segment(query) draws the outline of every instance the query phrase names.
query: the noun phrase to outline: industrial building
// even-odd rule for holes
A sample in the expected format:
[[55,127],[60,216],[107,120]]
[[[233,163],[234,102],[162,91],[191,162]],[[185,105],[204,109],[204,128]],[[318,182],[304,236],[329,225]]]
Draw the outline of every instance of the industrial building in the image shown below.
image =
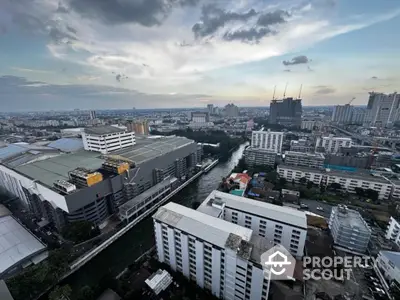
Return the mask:
[[218,191],[213,191],[199,207],[198,211],[250,229],[257,235],[276,244],[280,244],[286,248],[295,257],[301,258],[303,255],[307,231],[306,213],[288,207],[284,207],[243,197],[225,193]]
[[371,230],[360,214],[360,213],[354,210],[348,208],[344,205],[338,205],[340,206],[333,207],[331,213],[329,223],[329,227],[335,244],[357,253],[365,253],[367,249],[371,234]]
[[286,98],[281,100],[272,100],[270,106],[269,124],[277,124],[285,126],[289,126],[301,127],[302,121],[301,119],[302,115],[302,104],[301,99]]
[[[27,163],[18,164],[15,156],[2,161],[0,168],[0,184],[5,190],[21,199],[22,203],[35,214],[37,218],[45,220],[60,229],[68,222],[87,220],[99,225],[111,214],[116,212],[121,205],[153,187],[157,186],[163,189],[163,185],[156,185],[175,177],[179,183],[184,181],[195,172],[196,164],[202,159],[197,156],[199,146],[194,141],[181,137],[169,136],[171,137],[139,137],[135,146],[123,148],[104,155],[97,152],[81,150],[73,153],[58,153],[49,158],[43,156]],[[152,192],[157,193],[153,188]]]
[[274,245],[256,234],[252,230],[189,208],[171,202],[159,208],[153,216],[157,252],[159,261],[170,265],[173,270],[179,272],[202,288],[208,290],[216,297],[222,299],[251,299],[264,300],[268,299],[269,282],[260,263],[261,255]]
[[352,139],[347,137],[338,137],[331,135],[323,137],[318,137],[316,142],[315,149],[316,152],[335,153],[341,152],[340,151],[340,149],[343,148],[348,147],[352,147]]
[[325,156],[321,153],[306,153],[302,152],[286,151],[284,157],[285,164],[288,165],[301,166],[313,168],[322,169],[324,166]]
[[357,187],[365,190],[370,189],[374,190],[378,192],[378,199],[385,200],[390,198],[393,185],[391,182],[383,177],[377,176],[373,176],[371,173],[359,171],[340,171],[328,169],[324,169],[320,170],[318,169],[300,166],[292,166],[280,164],[277,169],[279,176],[284,178],[289,181],[299,182],[300,178],[306,178],[307,181],[310,181],[317,185],[321,185],[322,184],[328,186],[334,182],[340,184],[342,190],[351,193],[355,193],[355,188]]
[[4,279],[13,275],[22,269],[32,264],[36,264],[47,258],[48,255],[47,250],[45,245],[14,218],[8,209],[1,205],[0,206],[0,279]]
[[250,166],[266,166],[264,165],[274,166],[276,159],[277,153],[271,150],[249,147],[244,150],[243,156],[245,159],[246,164]]
[[252,148],[257,148],[264,149],[276,152],[277,153],[281,153],[282,149],[284,132],[273,132],[268,129],[267,131],[252,131],[252,137],[251,144]]

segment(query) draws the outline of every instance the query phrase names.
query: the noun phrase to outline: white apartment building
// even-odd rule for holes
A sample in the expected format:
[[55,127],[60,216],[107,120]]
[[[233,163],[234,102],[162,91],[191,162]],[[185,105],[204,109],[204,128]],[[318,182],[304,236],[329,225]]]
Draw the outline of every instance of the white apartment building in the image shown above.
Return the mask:
[[336,171],[327,169],[321,170],[306,167],[283,165],[279,165],[277,171],[279,175],[289,181],[295,180],[297,182],[303,177],[317,185],[323,184],[327,186],[335,182],[341,185],[341,189],[350,193],[355,193],[355,188],[358,187],[364,189],[371,189],[378,192],[378,198],[382,200],[390,199],[390,197],[393,186],[391,182],[382,177],[374,176],[368,173],[358,172],[354,172]]
[[400,180],[395,180],[391,179],[391,182],[393,186],[392,193],[392,198],[395,199],[400,199]]
[[236,300],[266,300],[269,288],[269,282],[263,271],[260,261],[261,255],[273,246],[249,229],[171,202],[159,208],[153,216],[154,227],[158,260],[169,265],[174,270],[181,273],[187,278],[196,282],[199,287],[209,290],[215,296],[221,299]]
[[275,165],[277,153],[274,151],[269,150],[250,147],[246,149],[245,150],[243,154],[246,164],[250,166],[264,166],[266,165],[273,166]]
[[347,137],[336,137],[332,135],[328,135],[330,136],[322,137],[318,137],[316,143],[315,151],[317,152],[318,148],[323,148],[325,149],[325,153],[338,153],[340,148],[345,147],[351,147],[352,145],[352,139]]
[[309,153],[290,151],[286,151],[285,154],[284,158],[285,164],[290,165],[302,166],[316,168],[323,168],[325,159],[324,155],[321,153]]
[[254,148],[259,148],[273,151],[279,153],[281,153],[283,141],[283,137],[284,133],[282,132],[273,132],[269,130],[267,131],[253,131],[252,134],[252,141],[251,146]]
[[396,281],[399,286],[400,284],[400,252],[388,251],[380,251],[378,255],[376,260],[376,264],[384,278],[389,287],[393,281]]
[[135,132],[130,132],[125,129],[120,128],[112,126],[101,126],[97,127],[85,128],[82,134],[83,145],[85,150],[99,152],[103,154],[106,154],[112,151],[128,147],[135,145]]
[[334,107],[334,111],[333,112],[331,121],[338,124],[350,124],[352,120],[352,116],[354,107],[348,104],[344,105],[338,105]]
[[393,217],[391,217],[389,221],[386,233],[385,238],[391,240],[397,244],[399,247],[400,245],[400,220],[397,219]]
[[279,244],[285,247],[295,257],[300,258],[303,256],[305,243],[307,232],[307,223],[305,213],[288,207],[284,207],[242,197],[218,191],[213,191],[199,207],[198,211],[217,217],[229,222],[251,229],[253,233],[275,244]]
[[354,210],[348,208],[344,205],[339,205],[332,208],[329,222],[329,226],[334,242],[338,245],[359,253],[365,253],[367,249],[371,234],[371,230],[360,214],[360,213]]

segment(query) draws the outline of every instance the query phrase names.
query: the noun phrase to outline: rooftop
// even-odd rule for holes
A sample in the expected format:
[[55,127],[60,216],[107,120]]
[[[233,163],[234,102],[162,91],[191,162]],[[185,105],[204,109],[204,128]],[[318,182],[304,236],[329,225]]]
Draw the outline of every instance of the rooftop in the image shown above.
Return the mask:
[[321,153],[309,153],[293,151],[286,151],[285,154],[285,156],[295,156],[299,157],[316,158],[325,159],[324,155]]
[[122,132],[126,130],[113,126],[99,126],[97,127],[89,127],[84,129],[84,132],[88,134],[99,135],[104,135]]
[[0,218],[0,274],[11,268],[19,262],[37,253],[44,251],[46,247],[42,243],[11,216],[9,215]]
[[371,232],[371,229],[369,228],[360,214],[360,213],[355,210],[350,209],[346,208],[341,208],[338,206],[332,208],[332,213],[336,213],[336,215],[341,226],[349,227],[354,230],[359,230]]
[[39,161],[15,167],[15,170],[26,176],[38,181],[52,188],[54,182],[57,180],[68,180],[68,172],[69,172],[79,167],[91,170],[95,170],[100,168],[104,160],[100,158],[99,153],[86,151],[82,150],[75,153],[68,154],[64,154],[44,160]]
[[137,164],[139,164],[152,159],[159,156],[164,155],[177,149],[195,142],[194,141],[183,137],[169,136],[167,137],[137,137],[135,146],[122,149],[115,151],[110,154],[114,155],[118,155],[129,159],[133,161]]
[[74,152],[84,148],[83,144],[82,139],[78,138],[62,138],[48,144],[47,147],[58,149],[64,152]]
[[244,227],[210,216],[199,211],[194,210],[172,202],[171,202],[159,208],[153,216],[154,219],[186,232],[221,248],[225,248],[225,245],[228,241],[229,236],[232,234],[242,240],[249,241],[253,231]]
[[238,210],[244,211],[252,214],[261,216],[268,219],[275,220],[279,222],[283,222],[288,223],[301,228],[307,229],[307,221],[305,213],[292,208],[280,206],[243,197],[225,193],[215,190],[209,194],[209,195],[203,203],[199,206],[198,211],[202,211],[207,212],[203,208],[204,206],[208,206],[216,200],[221,201],[228,207]]
[[380,251],[380,254],[385,256],[386,257],[399,269],[400,269],[400,252],[388,251]]

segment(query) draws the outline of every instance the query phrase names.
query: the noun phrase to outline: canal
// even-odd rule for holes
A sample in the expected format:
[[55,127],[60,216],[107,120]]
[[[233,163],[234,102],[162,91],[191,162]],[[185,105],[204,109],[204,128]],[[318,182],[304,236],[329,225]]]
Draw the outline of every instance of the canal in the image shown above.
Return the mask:
[[[74,292],[78,291],[82,287],[86,285],[95,286],[108,272],[116,276],[137,259],[142,253],[151,248],[154,244],[152,218],[149,217],[137,225],[116,241],[76,272],[65,279],[61,284],[69,284]],[[203,175],[172,198],[172,201],[186,206],[191,208],[193,202],[201,202],[207,197],[209,193],[217,188],[221,178],[228,175],[238,162],[247,144],[242,144],[238,149],[233,152],[230,158],[227,162],[219,164],[208,173]]]

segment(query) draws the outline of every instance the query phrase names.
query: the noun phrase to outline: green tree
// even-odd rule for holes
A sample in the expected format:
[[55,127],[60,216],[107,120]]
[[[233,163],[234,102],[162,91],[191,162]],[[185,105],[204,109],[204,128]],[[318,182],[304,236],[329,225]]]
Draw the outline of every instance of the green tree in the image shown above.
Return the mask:
[[299,183],[304,185],[305,184],[307,183],[307,178],[306,177],[302,177],[299,179]]
[[50,292],[49,296],[49,300],[68,300],[72,292],[72,290],[70,286],[69,285],[66,285],[62,286],[57,286]]
[[370,198],[373,202],[376,202],[377,201],[379,197],[379,193],[376,191],[372,189],[367,189],[365,192],[366,197]]
[[296,180],[292,179],[292,186],[295,186],[295,181]]
[[307,187],[306,185],[307,189],[311,189],[313,187],[314,183],[312,181],[308,181],[307,183]]
[[100,233],[98,228],[94,226],[92,222],[86,221],[77,221],[69,224],[64,228],[62,233],[65,238],[72,241],[76,243],[80,243],[90,239],[96,236]]
[[81,288],[78,293],[77,300],[91,300],[95,299],[95,294],[93,290],[90,286],[86,285]]
[[335,191],[337,191],[341,189],[341,184],[334,182],[330,184],[330,188]]
[[271,171],[273,172],[268,172],[265,177],[265,180],[272,183],[277,183],[278,177],[278,173],[275,171]]
[[359,187],[355,187],[355,191],[356,195],[358,195],[360,197],[364,197],[365,195],[365,190]]
[[286,185],[287,181],[285,178],[281,177],[280,179],[279,177],[279,182],[278,182],[280,186],[284,187]]

